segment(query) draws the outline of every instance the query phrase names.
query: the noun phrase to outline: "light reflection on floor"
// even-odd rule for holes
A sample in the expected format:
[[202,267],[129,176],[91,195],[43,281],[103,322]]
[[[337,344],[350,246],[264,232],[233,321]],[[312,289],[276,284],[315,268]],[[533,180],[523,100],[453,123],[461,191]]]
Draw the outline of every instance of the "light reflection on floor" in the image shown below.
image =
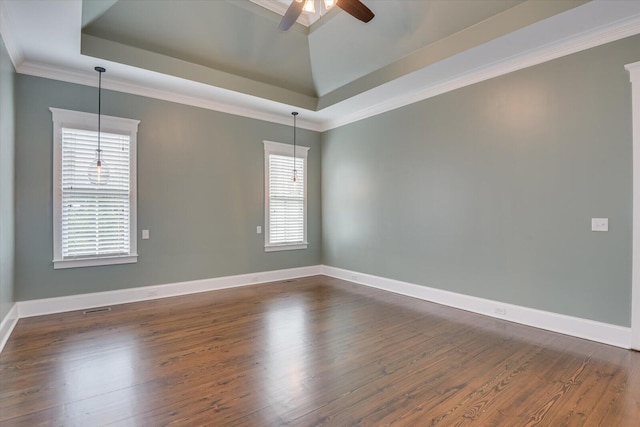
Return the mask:
[[[94,425],[100,425],[100,419],[114,421],[114,409],[110,408],[110,403],[117,407],[118,417],[124,419],[133,416],[141,409],[137,407],[137,394],[134,386],[138,383],[136,379],[136,361],[138,357],[138,348],[133,336],[116,336],[110,337],[101,337],[99,344],[93,343],[89,344],[83,340],[72,343],[69,349],[70,354],[60,361],[60,378],[64,385],[65,417],[85,417]],[[96,351],[92,354],[86,351],[90,344]]]
[[304,308],[304,303],[291,306],[275,307],[267,313],[267,339],[265,365],[265,379],[264,383],[267,388],[265,395],[265,404],[270,405],[278,415],[284,414],[296,406],[304,405],[308,397],[303,382],[308,367],[305,355],[307,351],[308,320]]

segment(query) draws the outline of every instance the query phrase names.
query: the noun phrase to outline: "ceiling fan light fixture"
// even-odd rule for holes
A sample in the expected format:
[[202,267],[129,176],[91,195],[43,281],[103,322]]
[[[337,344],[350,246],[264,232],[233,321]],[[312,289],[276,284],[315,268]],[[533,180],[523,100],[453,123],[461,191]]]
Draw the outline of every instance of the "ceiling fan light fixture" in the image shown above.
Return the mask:
[[306,0],[305,4],[303,8],[304,11],[312,13],[315,13],[315,1],[313,0]]
[[365,23],[369,22],[375,15],[370,9],[359,0],[291,0],[290,4],[283,16],[278,28],[282,31],[287,31],[296,21],[303,12],[312,13],[316,18],[320,17],[332,7],[337,6],[355,18]]

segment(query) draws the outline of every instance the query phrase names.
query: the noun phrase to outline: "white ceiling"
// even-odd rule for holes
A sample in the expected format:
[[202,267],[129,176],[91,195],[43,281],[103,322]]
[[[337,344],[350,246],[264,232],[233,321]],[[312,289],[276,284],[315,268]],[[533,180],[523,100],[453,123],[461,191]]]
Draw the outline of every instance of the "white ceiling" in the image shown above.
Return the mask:
[[[640,33],[640,0],[606,0],[587,2],[568,0],[511,2],[505,10],[505,2],[480,0],[432,1],[428,13],[414,2],[364,0],[376,14],[376,19],[365,25],[341,11],[323,23],[327,15],[309,27],[292,28],[286,49],[299,56],[279,60],[291,65],[280,69],[261,51],[270,49],[270,44],[246,56],[249,66],[243,63],[228,65],[238,58],[212,59],[196,49],[190,50],[183,48],[202,44],[208,19],[193,17],[212,7],[211,2],[178,2],[182,5],[200,3],[194,12],[176,10],[177,2],[164,2],[165,13],[191,15],[190,21],[174,19],[169,23],[161,12],[157,22],[149,21],[140,24],[141,31],[134,34],[135,25],[123,23],[128,12],[144,3],[153,5],[158,2],[101,0],[85,1],[85,22],[91,22],[83,36],[83,0],[0,0],[0,30],[17,72],[89,85],[96,85],[94,65],[104,65],[108,70],[103,81],[105,88],[179,102],[290,125],[290,111],[300,110],[299,126],[317,130],[326,130],[469,84],[617,39]],[[277,32],[278,15],[244,0],[228,0],[215,11],[224,11],[245,24],[232,37],[244,37],[247,31],[253,35],[237,45],[244,49],[256,48],[257,40],[280,37]],[[455,19],[433,21],[433,16],[455,16],[454,3],[465,6],[466,13]],[[291,78],[277,79],[287,69],[307,73],[296,82]],[[152,46],[154,25],[167,30],[167,35]],[[171,38],[170,32],[185,26],[190,24],[184,39]],[[95,17],[88,17],[88,3]]]

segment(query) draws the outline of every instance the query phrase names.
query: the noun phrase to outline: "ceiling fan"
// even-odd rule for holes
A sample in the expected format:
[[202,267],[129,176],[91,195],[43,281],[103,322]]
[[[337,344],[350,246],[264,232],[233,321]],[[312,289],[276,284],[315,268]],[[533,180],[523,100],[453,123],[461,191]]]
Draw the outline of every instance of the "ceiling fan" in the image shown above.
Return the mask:
[[[334,4],[357,19],[366,23],[370,21],[375,16],[373,12],[359,0],[318,0],[321,10],[329,10]],[[280,30],[287,31],[296,21],[304,9],[311,12],[315,11],[315,4],[317,0],[292,0],[281,21],[279,27]]]

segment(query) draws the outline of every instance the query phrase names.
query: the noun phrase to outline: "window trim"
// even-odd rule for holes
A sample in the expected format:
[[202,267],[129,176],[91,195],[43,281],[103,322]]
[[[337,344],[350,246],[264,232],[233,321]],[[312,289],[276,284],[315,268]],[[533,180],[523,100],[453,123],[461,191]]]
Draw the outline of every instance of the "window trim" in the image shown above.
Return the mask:
[[264,242],[265,252],[306,249],[308,247],[307,228],[307,198],[308,184],[307,179],[308,173],[307,162],[309,147],[296,145],[296,158],[303,160],[303,180],[304,184],[303,193],[303,241],[301,242],[278,244],[273,244],[269,242],[270,230],[270,197],[269,188],[270,184],[269,179],[269,154],[279,155],[293,157],[293,145],[270,141],[263,141],[264,147],[264,198],[265,208],[264,217],[265,221],[264,228]]
[[108,133],[114,133],[127,134],[130,138],[130,191],[129,195],[130,251],[127,255],[65,258],[62,255],[62,188],[61,184],[62,176],[62,127],[97,131],[97,114],[55,108],[51,107],[53,126],[53,262],[54,269],[59,269],[119,264],[136,263],[138,255],[137,250],[137,135],[139,120],[101,115],[101,131]]

